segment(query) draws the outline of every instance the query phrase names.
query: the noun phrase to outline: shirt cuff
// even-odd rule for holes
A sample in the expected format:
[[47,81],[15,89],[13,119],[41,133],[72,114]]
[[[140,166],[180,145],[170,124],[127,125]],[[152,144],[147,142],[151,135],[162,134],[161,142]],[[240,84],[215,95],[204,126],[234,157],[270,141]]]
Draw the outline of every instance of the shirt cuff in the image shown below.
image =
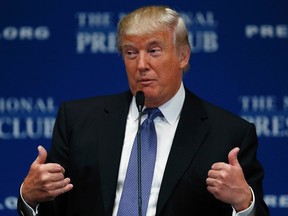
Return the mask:
[[24,203],[23,208],[25,208],[26,211],[30,213],[28,214],[32,216],[36,216],[38,215],[38,211],[39,203],[36,207],[35,210],[27,203],[26,202],[23,197],[22,194],[22,188],[23,184],[22,182],[20,189],[20,195],[21,199],[23,202]]
[[249,207],[246,209],[239,212],[236,212],[235,208],[232,206],[233,211],[232,216],[255,216],[255,207],[254,209],[255,203],[255,196],[252,188],[250,186],[250,188],[252,195],[252,200]]

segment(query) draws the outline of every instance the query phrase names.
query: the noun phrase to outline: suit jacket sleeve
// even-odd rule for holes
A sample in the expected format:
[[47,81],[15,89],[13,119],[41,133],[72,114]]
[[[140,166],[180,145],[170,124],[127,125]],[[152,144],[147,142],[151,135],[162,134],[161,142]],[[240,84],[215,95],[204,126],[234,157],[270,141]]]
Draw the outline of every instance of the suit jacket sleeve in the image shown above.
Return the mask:
[[263,200],[263,191],[262,182],[264,175],[264,171],[261,165],[257,159],[257,155],[258,141],[254,124],[250,124],[247,130],[247,134],[243,139],[241,146],[241,151],[238,156],[246,179],[249,185],[253,189],[255,196],[255,210],[256,216],[262,216],[269,215],[269,211],[266,205]]
[[[54,127],[53,138],[54,139],[56,139],[57,144],[61,144],[60,147],[62,154],[62,156],[66,154],[64,150],[67,143],[66,132],[65,118],[64,109],[65,111],[64,105],[62,105],[59,110],[56,122]],[[50,202],[40,203],[39,207],[39,211],[37,215],[44,216],[58,215],[56,214],[54,206],[53,201]],[[20,194],[19,193],[17,205],[18,214],[21,216],[33,216],[33,214],[27,207],[23,201]],[[63,166],[67,168],[66,163],[62,163],[64,162],[64,160],[60,160],[53,157],[53,159],[51,158],[47,158],[46,163],[52,162],[59,163]],[[67,160],[67,154],[64,158]],[[63,199],[64,198],[60,198],[60,200]],[[57,151],[59,151],[58,148]]]

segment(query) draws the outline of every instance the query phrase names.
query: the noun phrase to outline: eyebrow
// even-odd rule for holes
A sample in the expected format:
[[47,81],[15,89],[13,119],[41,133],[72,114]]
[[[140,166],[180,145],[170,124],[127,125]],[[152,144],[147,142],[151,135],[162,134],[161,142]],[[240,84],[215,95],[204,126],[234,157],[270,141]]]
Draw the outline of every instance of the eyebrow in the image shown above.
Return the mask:
[[162,45],[163,44],[162,41],[158,40],[155,40],[148,43],[149,46],[154,45]]
[[[155,45],[159,45],[162,46],[160,45],[164,46],[162,41],[158,39],[154,39],[156,40],[152,40],[146,44],[146,48],[147,47]],[[127,43],[123,43],[123,47],[124,49],[131,48],[135,48],[135,47],[134,43],[128,42]]]
[[134,48],[134,45],[130,43],[126,43],[128,44],[123,44],[123,48],[125,49],[126,48]]

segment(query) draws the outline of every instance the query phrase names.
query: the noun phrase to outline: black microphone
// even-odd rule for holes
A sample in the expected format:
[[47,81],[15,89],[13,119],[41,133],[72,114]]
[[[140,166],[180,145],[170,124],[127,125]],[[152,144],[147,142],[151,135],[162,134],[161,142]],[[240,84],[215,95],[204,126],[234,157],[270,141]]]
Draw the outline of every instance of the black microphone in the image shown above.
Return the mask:
[[138,91],[136,94],[136,103],[138,110],[139,113],[141,113],[144,106],[145,98],[144,92],[142,91]]
[[145,100],[145,96],[143,91],[138,91],[136,94],[136,105],[138,109],[139,114],[138,119],[137,139],[137,153],[138,171],[138,215],[141,216],[142,216],[142,184],[141,167],[141,136],[140,132],[141,124],[141,118],[143,113],[142,111],[144,106]]

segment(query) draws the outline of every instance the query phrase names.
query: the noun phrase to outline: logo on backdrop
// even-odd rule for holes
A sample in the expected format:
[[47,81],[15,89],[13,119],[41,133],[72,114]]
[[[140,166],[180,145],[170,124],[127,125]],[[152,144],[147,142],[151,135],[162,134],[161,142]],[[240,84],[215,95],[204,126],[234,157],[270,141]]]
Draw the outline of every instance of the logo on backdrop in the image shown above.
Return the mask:
[[17,197],[15,196],[8,196],[3,198],[5,199],[3,201],[1,196],[0,203],[0,211],[7,210],[17,210]]
[[217,29],[219,22],[215,19],[215,15],[212,11],[208,11],[206,12],[185,12],[181,13],[181,16],[185,22],[189,30],[189,38],[192,49],[192,53],[214,53],[218,51],[219,47]]
[[283,96],[281,97],[277,97],[273,95],[244,95],[239,97],[239,101],[241,105],[241,111],[240,115],[245,119],[255,124],[257,131],[258,137],[272,137],[281,138],[288,137],[288,95]]
[[245,26],[245,34],[246,38],[250,39],[254,38],[269,39],[288,39],[288,25],[283,24],[273,25],[266,24],[264,25],[256,25],[250,24]]
[[264,200],[266,204],[267,204],[269,208],[278,208],[276,207],[283,208],[288,208],[288,194],[268,194],[264,196]]
[[54,103],[54,99],[52,97],[42,98],[41,97],[37,98],[27,97],[29,98],[19,97],[21,98],[13,97],[9,97],[7,98],[0,98],[0,140],[10,140],[15,139],[19,140],[24,139],[50,139],[52,135],[52,130],[54,125],[57,108]]
[[[89,54],[107,53],[109,54],[118,52],[117,47],[117,22],[126,14],[122,12],[115,14],[111,12],[76,12],[75,17],[77,22],[76,43],[76,53],[80,54],[91,53]],[[217,52],[219,48],[217,31],[218,23],[215,19],[214,13],[210,11],[205,12],[180,12],[189,29],[189,39],[191,43],[193,53],[213,53]]]
[[6,27],[5,27],[1,30],[0,28],[0,40],[13,41],[18,40],[23,41],[32,40],[41,41],[48,40],[50,36],[50,31],[48,27],[46,26],[40,26],[36,27],[28,26],[23,26],[19,27],[13,26],[8,26]]

